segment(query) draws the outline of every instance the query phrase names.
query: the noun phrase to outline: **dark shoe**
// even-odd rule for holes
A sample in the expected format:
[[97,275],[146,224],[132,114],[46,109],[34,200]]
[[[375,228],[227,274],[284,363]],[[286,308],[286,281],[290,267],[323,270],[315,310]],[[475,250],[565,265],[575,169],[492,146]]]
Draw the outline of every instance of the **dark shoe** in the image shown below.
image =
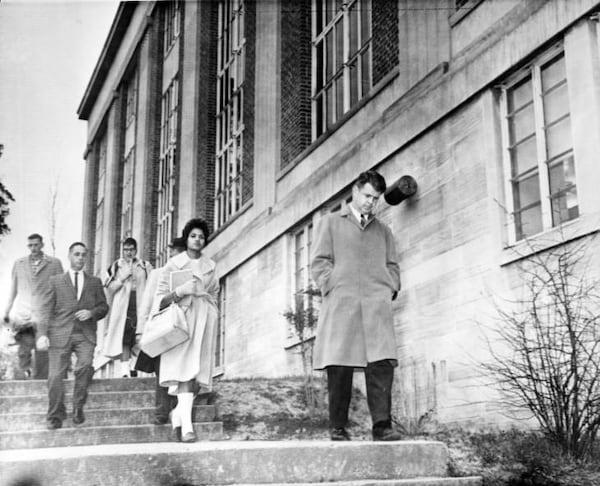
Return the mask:
[[344,428],[336,428],[331,430],[331,434],[330,437],[332,441],[349,441],[352,439],[351,438],[348,433]]
[[62,421],[58,419],[49,419],[47,423],[47,427],[49,430],[53,430],[62,428]]
[[374,441],[397,441],[402,439],[401,433],[394,429],[390,427],[380,429],[374,427],[372,435]]
[[185,442],[189,443],[194,442],[198,439],[197,438],[194,432],[188,432],[181,437],[181,442]]
[[83,412],[83,408],[79,407],[81,408],[76,408],[73,413],[73,419],[72,417],[73,424],[78,425],[84,422],[85,421],[85,417]]
[[169,423],[169,417],[157,416],[155,416],[153,420],[153,424],[156,425],[163,425]]
[[130,377],[136,377],[138,376],[138,372],[135,370],[131,370],[130,373]]

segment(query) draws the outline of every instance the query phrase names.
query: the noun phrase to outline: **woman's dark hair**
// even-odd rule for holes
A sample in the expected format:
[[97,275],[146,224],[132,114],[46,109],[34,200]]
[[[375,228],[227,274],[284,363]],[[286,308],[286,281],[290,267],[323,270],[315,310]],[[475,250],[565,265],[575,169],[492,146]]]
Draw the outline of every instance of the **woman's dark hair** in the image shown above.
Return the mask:
[[203,233],[206,241],[207,241],[210,233],[208,225],[206,221],[200,218],[195,218],[188,221],[185,225],[182,232],[182,236],[187,248],[187,240],[190,234],[193,229],[200,229]]

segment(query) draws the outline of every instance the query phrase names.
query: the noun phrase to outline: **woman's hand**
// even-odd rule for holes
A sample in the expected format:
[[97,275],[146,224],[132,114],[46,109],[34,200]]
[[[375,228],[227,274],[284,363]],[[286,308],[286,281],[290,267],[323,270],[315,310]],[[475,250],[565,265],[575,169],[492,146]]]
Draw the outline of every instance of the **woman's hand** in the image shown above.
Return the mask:
[[175,288],[175,292],[177,296],[181,298],[190,295],[196,295],[196,279],[191,279],[185,283]]

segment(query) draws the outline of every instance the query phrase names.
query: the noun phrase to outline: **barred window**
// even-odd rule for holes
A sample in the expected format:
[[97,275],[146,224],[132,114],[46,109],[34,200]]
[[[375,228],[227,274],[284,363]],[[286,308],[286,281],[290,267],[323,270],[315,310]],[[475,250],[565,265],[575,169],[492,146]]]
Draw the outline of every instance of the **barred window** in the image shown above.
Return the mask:
[[502,99],[502,108],[504,112],[503,137],[505,150],[505,171],[507,175],[507,206],[511,218],[509,229],[511,242],[518,241],[578,217],[579,209],[575,176],[575,164],[571,131],[571,122],[564,53],[560,51],[542,57],[504,87]]
[[217,229],[241,209],[242,203],[243,171],[243,96],[245,48],[244,21],[244,0],[225,0],[219,2],[218,18],[217,89],[216,146],[215,223]]
[[[292,311],[297,315],[304,314],[304,325],[307,325],[306,315],[317,307],[314,295],[315,287],[312,282],[310,267],[311,250],[313,238],[313,224],[312,220],[299,227],[291,233],[292,243],[292,263],[293,267],[292,284]],[[304,331],[304,339],[311,338],[314,334],[314,328],[305,327]],[[289,336],[294,339],[300,337],[296,335],[297,332],[291,323],[289,325]]]
[[313,140],[332,127],[339,119],[370,91],[372,83],[371,12],[371,0],[313,0],[313,81],[312,86],[313,98]]
[[102,240],[104,225],[104,203],[106,184],[107,150],[107,137],[105,132],[104,135],[100,138],[98,148],[98,178],[95,227],[94,254],[94,274],[99,275],[102,270],[102,263],[101,259],[102,247]]
[[162,97],[161,111],[160,149],[158,195],[157,236],[156,254],[157,258],[157,267],[165,264],[168,258],[168,245],[172,237],[173,231],[175,204],[175,188],[178,123],[178,100],[179,84],[178,79],[174,78]]
[[124,88],[126,104],[125,108],[124,131],[124,155],[122,161],[123,165],[122,170],[122,194],[121,217],[121,241],[132,235],[133,215],[134,179],[135,171],[135,153],[137,106],[137,72],[134,72],[130,77]]
[[165,3],[163,22],[163,55],[166,56],[179,37],[181,25],[181,1],[169,1]]
[[220,283],[220,288],[218,298],[218,317],[216,335],[215,358],[215,374],[220,374],[224,372],[225,356],[225,337],[226,315],[226,305],[227,299],[226,288],[226,282],[223,278]]

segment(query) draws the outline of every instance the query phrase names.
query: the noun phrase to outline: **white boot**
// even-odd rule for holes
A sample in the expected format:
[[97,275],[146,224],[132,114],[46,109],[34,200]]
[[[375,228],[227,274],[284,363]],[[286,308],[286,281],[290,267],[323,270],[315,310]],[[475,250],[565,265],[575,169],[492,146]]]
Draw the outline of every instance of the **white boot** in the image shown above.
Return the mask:
[[194,442],[196,439],[192,423],[192,411],[194,396],[194,394],[190,392],[180,393],[176,396],[178,397],[177,413],[181,421],[182,442]]

